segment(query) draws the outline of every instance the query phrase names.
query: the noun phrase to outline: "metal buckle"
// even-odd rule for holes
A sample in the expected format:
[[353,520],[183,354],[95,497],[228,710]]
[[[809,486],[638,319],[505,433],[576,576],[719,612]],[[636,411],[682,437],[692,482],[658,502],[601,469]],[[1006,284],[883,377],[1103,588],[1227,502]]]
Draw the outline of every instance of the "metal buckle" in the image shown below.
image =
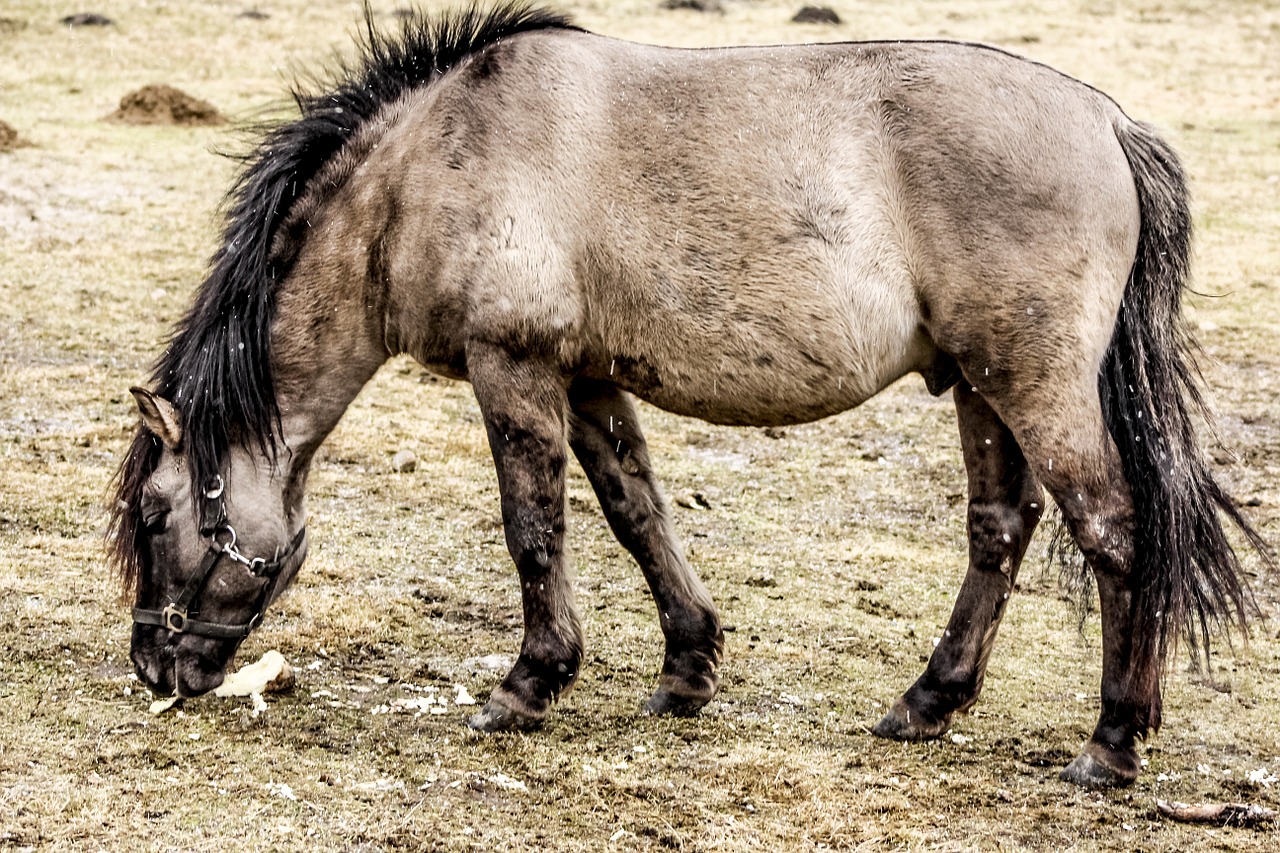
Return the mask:
[[187,613],[186,609],[178,609],[174,604],[170,604],[165,607],[161,613],[162,619],[166,628],[174,633],[184,633],[187,621]]
[[[224,524],[219,528],[214,530],[210,538],[215,545],[223,552],[235,559],[238,553],[235,549],[237,538],[236,530],[228,524]],[[229,541],[223,543],[218,540],[218,535],[224,532],[229,534]]]
[[225,487],[224,481],[220,474],[214,474],[210,480],[210,484],[204,493],[204,497],[209,500],[215,500],[219,498],[223,495]]

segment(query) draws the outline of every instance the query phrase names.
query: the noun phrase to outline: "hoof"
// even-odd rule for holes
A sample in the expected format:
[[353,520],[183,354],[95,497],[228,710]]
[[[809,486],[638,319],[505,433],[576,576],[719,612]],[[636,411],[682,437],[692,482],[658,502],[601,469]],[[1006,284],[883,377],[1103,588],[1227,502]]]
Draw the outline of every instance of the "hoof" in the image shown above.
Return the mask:
[[684,697],[676,695],[665,689],[659,688],[643,706],[643,713],[650,715],[661,715],[681,717],[690,717],[696,715],[701,708],[707,703],[708,699]]
[[1135,750],[1124,751],[1112,750],[1090,742],[1078,757],[1060,773],[1060,779],[1089,789],[1126,787],[1134,782],[1137,777],[1140,767]]
[[911,710],[900,698],[890,710],[872,730],[873,734],[881,738],[905,741],[921,741],[935,739],[947,731],[950,725],[950,717],[940,721],[931,719]]
[[467,725],[474,730],[486,733],[509,731],[527,731],[539,727],[543,719],[529,716],[513,709],[491,698],[481,710],[467,719]]

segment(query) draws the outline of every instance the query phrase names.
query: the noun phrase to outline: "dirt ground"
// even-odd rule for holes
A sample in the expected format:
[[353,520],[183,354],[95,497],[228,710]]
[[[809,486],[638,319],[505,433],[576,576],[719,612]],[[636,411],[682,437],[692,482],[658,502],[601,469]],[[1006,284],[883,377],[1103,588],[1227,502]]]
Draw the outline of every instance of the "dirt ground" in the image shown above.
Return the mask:
[[[20,850],[602,850],[1030,849],[1277,850],[1277,828],[1193,827],[1159,818],[1156,799],[1280,805],[1280,584],[1245,555],[1261,614],[1249,644],[1222,645],[1208,673],[1177,662],[1166,681],[1165,727],[1143,750],[1146,771],[1130,790],[1090,794],[1056,780],[1097,719],[1100,654],[1097,615],[1078,616],[1036,541],[992,660],[983,700],[938,743],[902,744],[873,739],[868,729],[922,668],[964,572],[964,479],[951,405],[910,377],[856,412],[783,431],[721,429],[643,409],[648,435],[693,560],[730,623],[722,694],[695,720],[651,719],[638,713],[660,667],[660,631],[640,573],[609,534],[581,472],[570,475],[570,534],[589,649],[581,682],[538,733],[480,737],[462,726],[469,696],[483,701],[520,643],[518,587],[499,531],[497,493],[477,409],[467,386],[431,378],[409,361],[391,362],[360,397],[316,461],[309,502],[312,551],[298,584],[242,649],[242,663],[277,648],[298,668],[298,686],[255,715],[248,699],[201,700],[155,718],[128,662],[129,617],[103,559],[104,493],[136,417],[126,387],[143,379],[214,250],[217,206],[243,144],[233,129],[104,123],[126,94],[155,83],[178,87],[240,123],[285,107],[285,81],[346,51],[359,17],[358,3],[291,0],[204,3],[6,0],[0,32],[0,115],[27,144],[0,153],[0,848]],[[1208,353],[1204,372],[1219,414],[1222,444],[1205,441],[1221,475],[1271,543],[1280,532],[1280,14],[1276,0],[830,2],[843,24],[789,24],[802,2],[724,0],[722,14],[662,9],[659,0],[564,2],[585,27],[624,38],[680,45],[937,36],[994,43],[1057,67],[1110,93],[1134,116],[1159,124],[1182,152],[1195,184],[1197,291],[1187,311]],[[112,26],[70,28],[58,20],[91,10],[109,17]],[[414,472],[395,473],[390,460],[405,448],[419,458]],[[399,3],[372,3],[389,24]]]

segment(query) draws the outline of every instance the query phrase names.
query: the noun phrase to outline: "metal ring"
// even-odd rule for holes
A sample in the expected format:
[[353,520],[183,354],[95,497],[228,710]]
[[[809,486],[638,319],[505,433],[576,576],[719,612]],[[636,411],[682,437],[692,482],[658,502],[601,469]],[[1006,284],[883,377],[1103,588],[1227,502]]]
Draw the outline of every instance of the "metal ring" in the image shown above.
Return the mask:
[[[236,532],[232,526],[228,524],[224,524],[219,528],[215,529],[211,537],[212,542],[220,548],[222,552],[234,555],[234,551],[237,540],[237,536]],[[223,531],[229,533],[230,538],[228,542],[224,543],[219,541],[218,534]]]
[[[210,484],[204,493],[204,497],[209,500],[215,500],[219,498],[223,495],[225,487],[224,481],[220,474],[214,474],[210,479]],[[213,484],[216,480],[216,485]]]

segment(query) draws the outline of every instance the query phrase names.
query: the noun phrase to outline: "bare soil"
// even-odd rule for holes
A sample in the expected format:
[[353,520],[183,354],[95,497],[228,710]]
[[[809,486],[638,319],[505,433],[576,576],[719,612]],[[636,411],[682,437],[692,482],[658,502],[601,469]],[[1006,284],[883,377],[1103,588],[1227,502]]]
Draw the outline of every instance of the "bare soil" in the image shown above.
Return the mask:
[[[692,559],[730,623],[722,693],[694,720],[651,719],[638,713],[660,667],[660,631],[642,577],[609,532],[579,471],[569,479],[570,533],[589,651],[581,682],[539,732],[482,737],[462,727],[470,696],[482,701],[520,647],[519,589],[502,541],[496,488],[478,412],[468,386],[432,378],[409,361],[392,361],[358,399],[315,463],[308,501],[313,548],[300,580],[241,651],[241,664],[277,648],[294,666],[298,684],[255,716],[249,698],[202,699],[155,718],[128,662],[129,619],[103,560],[104,493],[136,418],[126,387],[141,381],[201,277],[218,235],[217,207],[236,165],[215,152],[244,150],[230,129],[102,123],[124,93],[156,79],[205,96],[237,120],[288,109],[283,81],[347,51],[359,14],[349,1],[275,0],[266,20],[240,20],[241,4],[96,3],[117,26],[68,29],[56,20],[83,9],[49,0],[7,0],[4,14],[31,26],[0,32],[0,111],[33,143],[0,156],[0,763],[0,848],[19,850],[723,850],[1276,850],[1275,826],[1194,826],[1161,816],[1156,800],[1280,807],[1280,586],[1252,554],[1243,555],[1260,611],[1249,642],[1219,642],[1210,669],[1192,669],[1183,655],[1167,675],[1164,728],[1143,747],[1144,773],[1130,790],[1086,793],[1056,779],[1097,719],[1100,660],[1098,621],[1064,594],[1038,535],[992,659],[983,700],[937,743],[887,744],[868,730],[923,667],[965,569],[964,482],[952,407],[909,377],[861,409],[818,423],[772,431],[719,429],[644,408],[647,432]],[[1196,295],[1186,313],[1206,348],[1205,379],[1218,413],[1220,440],[1204,435],[1218,472],[1269,542],[1280,542],[1280,73],[1278,0],[1031,0],[833,3],[842,25],[791,25],[796,2],[729,0],[717,16],[662,10],[656,0],[564,3],[587,28],[626,38],[686,46],[811,39],[942,37],[990,42],[1057,67],[1110,93],[1134,116],[1157,123],[1181,151],[1195,183]],[[402,449],[417,457],[413,470],[392,467]]]

